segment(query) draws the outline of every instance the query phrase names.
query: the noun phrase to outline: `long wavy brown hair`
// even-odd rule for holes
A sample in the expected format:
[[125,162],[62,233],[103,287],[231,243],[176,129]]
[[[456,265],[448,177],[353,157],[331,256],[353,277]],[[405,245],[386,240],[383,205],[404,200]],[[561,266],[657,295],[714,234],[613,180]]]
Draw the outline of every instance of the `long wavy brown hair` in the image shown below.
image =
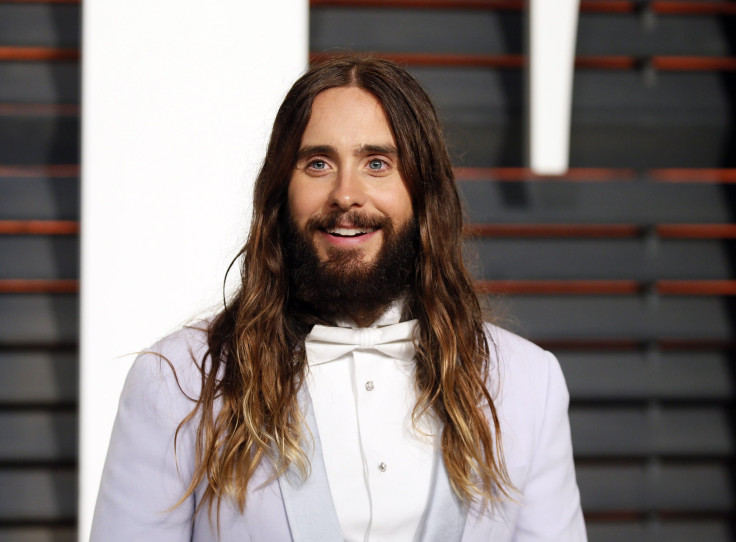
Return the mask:
[[304,476],[310,475],[306,446],[311,436],[305,433],[298,397],[307,367],[303,340],[318,317],[306,313],[292,297],[286,260],[284,217],[287,210],[287,189],[315,96],[333,87],[357,86],[373,94],[383,106],[398,147],[400,172],[412,198],[419,238],[416,266],[408,298],[409,312],[419,323],[415,338],[417,402],[413,412],[413,423],[429,412],[441,422],[441,452],[454,492],[465,502],[491,503],[512,488],[504,464],[496,409],[488,389],[490,348],[484,329],[480,305],[462,258],[462,211],[449,158],[433,104],[415,79],[397,64],[373,58],[349,56],[332,59],[311,68],[291,88],[277,114],[263,165],[255,184],[253,213],[249,237],[242,251],[241,284],[236,295],[209,325],[207,359],[202,361],[202,389],[194,410],[183,423],[198,423],[195,473],[184,499],[206,480],[206,490],[200,505],[219,508],[222,497],[232,498],[243,511],[249,482],[261,461],[270,462],[275,477],[294,464]]

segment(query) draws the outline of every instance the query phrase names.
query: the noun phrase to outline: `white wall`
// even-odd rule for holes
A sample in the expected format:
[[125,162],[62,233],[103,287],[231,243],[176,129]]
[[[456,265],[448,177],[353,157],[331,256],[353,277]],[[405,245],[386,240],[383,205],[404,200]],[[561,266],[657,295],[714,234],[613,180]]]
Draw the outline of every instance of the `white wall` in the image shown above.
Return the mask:
[[529,37],[529,143],[528,154],[530,167],[534,173],[542,175],[561,175],[567,171],[569,162],[569,146],[574,62],[579,5],[579,0],[529,0]]
[[83,15],[83,69],[81,419],[80,540],[87,540],[97,488],[122,382],[136,352],[221,300],[224,269],[243,242],[249,218],[252,183],[264,150],[274,113],[288,87],[305,67],[307,59],[307,0],[271,0],[267,2],[220,0],[194,2],[190,0],[128,0],[121,2],[85,0]]

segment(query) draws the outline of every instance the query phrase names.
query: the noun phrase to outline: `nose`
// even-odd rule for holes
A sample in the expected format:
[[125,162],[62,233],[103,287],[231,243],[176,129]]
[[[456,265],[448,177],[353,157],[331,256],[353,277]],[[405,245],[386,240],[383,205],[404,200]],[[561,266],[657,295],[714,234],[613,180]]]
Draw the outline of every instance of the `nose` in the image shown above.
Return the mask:
[[353,207],[359,207],[365,204],[366,196],[363,184],[356,174],[349,171],[341,170],[335,178],[334,185],[330,195],[330,205],[337,207],[344,211],[348,211]]

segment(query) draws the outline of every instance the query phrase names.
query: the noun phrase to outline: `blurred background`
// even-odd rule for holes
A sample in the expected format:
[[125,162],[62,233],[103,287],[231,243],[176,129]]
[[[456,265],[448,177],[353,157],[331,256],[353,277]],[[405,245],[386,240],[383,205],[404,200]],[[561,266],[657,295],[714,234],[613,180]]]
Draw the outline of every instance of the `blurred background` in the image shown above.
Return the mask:
[[[736,1],[581,0],[574,77],[569,171],[562,176],[538,177],[525,168],[525,4],[512,0],[310,0],[309,48],[312,61],[347,50],[371,52],[404,63],[426,88],[439,108],[467,212],[468,251],[475,263],[481,291],[491,297],[500,323],[554,351],[562,365],[572,396],[570,411],[579,483],[590,541],[736,541],[734,526],[734,330],[736,171]],[[72,0],[0,1],[0,539],[16,542],[75,541],[77,526],[80,136],[80,2]]]

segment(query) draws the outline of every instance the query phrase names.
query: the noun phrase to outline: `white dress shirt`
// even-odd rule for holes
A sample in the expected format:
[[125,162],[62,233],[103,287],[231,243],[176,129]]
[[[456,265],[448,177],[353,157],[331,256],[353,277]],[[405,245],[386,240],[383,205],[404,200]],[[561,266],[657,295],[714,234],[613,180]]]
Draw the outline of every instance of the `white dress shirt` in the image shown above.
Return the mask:
[[[306,351],[310,368],[307,380],[317,423],[329,485],[344,538],[349,542],[404,542],[414,540],[428,500],[433,462],[437,460],[438,424],[428,416],[424,416],[417,430],[412,425],[412,412],[416,399],[414,384],[414,350],[410,340],[417,321],[399,323],[402,304],[397,302],[369,328],[356,329],[357,346],[331,345],[320,339],[320,334],[344,334],[346,330],[316,326],[306,339]],[[375,339],[382,335],[399,336],[404,339],[398,348],[392,342],[393,349],[372,346]],[[341,326],[356,328],[355,324],[344,322]]]

